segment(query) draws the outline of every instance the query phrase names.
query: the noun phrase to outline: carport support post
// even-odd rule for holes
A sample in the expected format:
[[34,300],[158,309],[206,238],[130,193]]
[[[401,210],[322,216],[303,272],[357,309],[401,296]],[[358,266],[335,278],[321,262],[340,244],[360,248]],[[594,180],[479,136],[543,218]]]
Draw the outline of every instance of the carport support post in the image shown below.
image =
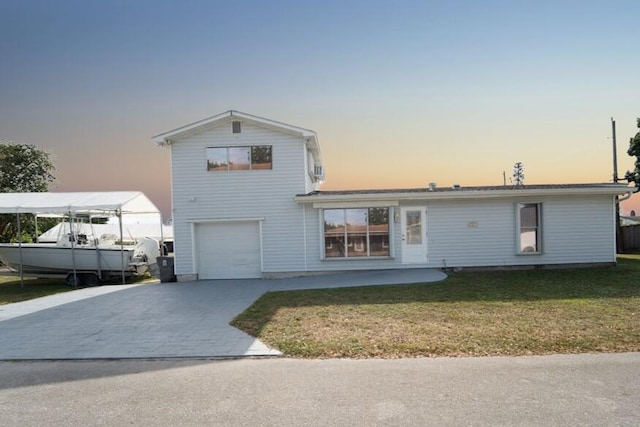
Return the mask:
[[18,240],[20,259],[20,276],[21,288],[24,288],[23,264],[22,238],[21,233],[21,226],[20,215],[21,214],[17,213],[17,228]]
[[164,249],[165,245],[164,244],[163,223],[162,214],[159,214],[160,224],[160,238],[161,236],[160,246],[159,251],[160,249],[160,256],[165,256]]
[[125,278],[125,262],[124,251],[123,232],[122,213],[121,209],[117,210],[116,211],[116,215],[118,216],[119,222],[120,237],[121,255],[122,278],[122,282],[123,286],[126,283]]
[[74,235],[73,222],[73,218],[71,215],[71,210],[68,214],[69,216],[69,227],[70,231],[69,235],[71,246],[72,259],[73,267],[74,287],[78,287],[78,281],[76,265],[75,248],[75,241],[76,239]]

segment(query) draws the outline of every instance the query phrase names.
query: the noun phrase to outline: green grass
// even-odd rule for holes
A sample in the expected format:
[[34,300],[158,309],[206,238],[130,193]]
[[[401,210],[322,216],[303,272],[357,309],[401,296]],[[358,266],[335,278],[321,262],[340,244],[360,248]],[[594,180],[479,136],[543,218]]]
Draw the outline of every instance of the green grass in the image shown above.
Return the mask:
[[23,301],[54,294],[74,290],[74,288],[65,285],[64,279],[43,279],[25,278],[24,283],[24,287],[21,286],[21,282],[19,277],[9,276],[0,276],[0,305]]
[[453,273],[446,281],[429,284],[385,286],[267,293],[231,323],[291,357],[316,358],[348,357],[353,358],[381,358],[447,356],[516,355],[568,353],[640,351],[640,256],[621,256],[616,267],[562,270],[538,270]]
[[[61,278],[46,279],[38,278],[24,278],[24,286],[21,286],[21,282],[19,277],[11,276],[0,276],[0,306],[6,304],[18,302],[78,289],[65,284],[65,279]],[[127,278],[127,284],[137,283],[141,284],[150,283],[156,283],[157,279],[148,275],[131,277]],[[119,278],[114,278],[103,284],[120,284]]]

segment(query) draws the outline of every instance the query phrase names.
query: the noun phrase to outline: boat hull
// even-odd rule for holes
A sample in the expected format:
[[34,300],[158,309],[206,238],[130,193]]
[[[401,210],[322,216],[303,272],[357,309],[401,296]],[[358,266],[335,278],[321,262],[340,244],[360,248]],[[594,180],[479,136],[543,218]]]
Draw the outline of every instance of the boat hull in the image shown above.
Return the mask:
[[23,273],[32,275],[43,274],[66,274],[75,270],[82,272],[94,272],[102,276],[106,275],[121,274],[123,270],[128,274],[135,274],[137,271],[136,267],[130,265],[135,247],[124,247],[121,251],[120,247],[101,248],[91,247],[79,247],[73,248],[42,244],[23,244],[21,249],[18,244],[0,244],[0,260],[13,270],[20,271],[21,267]]

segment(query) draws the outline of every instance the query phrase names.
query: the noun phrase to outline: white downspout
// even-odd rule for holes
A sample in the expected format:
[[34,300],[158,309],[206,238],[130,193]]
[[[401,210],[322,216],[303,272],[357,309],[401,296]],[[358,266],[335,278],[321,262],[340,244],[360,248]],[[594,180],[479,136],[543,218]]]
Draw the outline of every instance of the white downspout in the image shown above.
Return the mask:
[[303,226],[303,234],[304,256],[304,269],[305,273],[308,272],[307,255],[307,239],[306,218],[306,205],[302,204]]
[[[621,202],[629,199],[637,190],[637,188],[631,188],[623,197],[615,196],[615,214],[614,243],[615,250],[617,255],[618,247],[624,249],[624,243],[618,242],[618,239],[622,239],[622,231],[620,221],[620,210],[619,206]],[[616,256],[614,253],[614,264],[616,261]]]
[[630,191],[624,194],[626,195],[621,197],[616,197],[616,203],[620,204],[619,203],[627,200],[636,192],[634,188],[634,191]]

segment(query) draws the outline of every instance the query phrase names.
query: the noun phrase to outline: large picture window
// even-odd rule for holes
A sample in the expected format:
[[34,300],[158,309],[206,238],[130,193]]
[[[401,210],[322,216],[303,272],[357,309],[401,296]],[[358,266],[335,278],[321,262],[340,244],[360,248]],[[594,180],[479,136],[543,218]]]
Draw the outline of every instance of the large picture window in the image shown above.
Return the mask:
[[541,203],[518,203],[517,208],[518,236],[518,251],[523,254],[530,253],[541,253]]
[[207,163],[207,171],[213,171],[246,170],[261,170],[272,169],[272,146],[241,146],[237,147],[210,147],[206,149]]
[[383,256],[389,256],[389,208],[356,208],[352,209],[324,209],[324,245],[326,258],[357,258]]

